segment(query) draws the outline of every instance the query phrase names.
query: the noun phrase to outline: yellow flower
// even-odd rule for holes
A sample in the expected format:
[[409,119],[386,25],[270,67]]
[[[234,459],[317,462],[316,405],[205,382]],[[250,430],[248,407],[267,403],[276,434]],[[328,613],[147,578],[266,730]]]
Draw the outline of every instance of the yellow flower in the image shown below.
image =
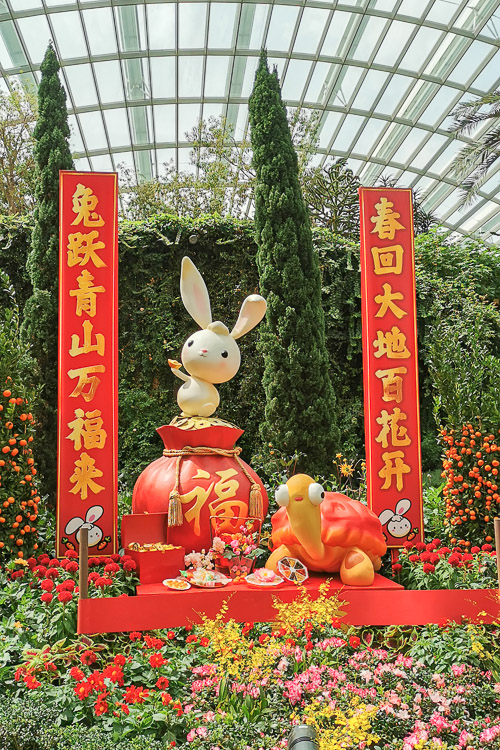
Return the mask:
[[348,464],[345,460],[340,467],[340,471],[343,476],[347,477],[351,476],[354,472],[352,465]]
[[17,620],[14,624],[14,628],[19,629],[17,630],[22,630],[22,624],[18,621]]
[[342,458],[342,453],[337,453],[336,456],[337,460],[338,459]]

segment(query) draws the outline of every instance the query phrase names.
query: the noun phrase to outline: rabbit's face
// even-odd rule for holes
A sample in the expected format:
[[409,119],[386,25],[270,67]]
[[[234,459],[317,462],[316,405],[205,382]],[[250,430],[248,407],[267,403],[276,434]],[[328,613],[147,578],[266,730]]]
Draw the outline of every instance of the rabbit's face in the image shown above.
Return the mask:
[[411,524],[409,519],[403,517],[398,515],[394,515],[391,519],[387,525],[387,529],[392,536],[396,538],[401,538],[407,535],[411,529]]
[[229,334],[225,335],[208,329],[204,329],[192,334],[185,343],[181,355],[182,363],[189,374],[211,383],[221,383],[229,381],[238,371],[241,359],[237,343]]

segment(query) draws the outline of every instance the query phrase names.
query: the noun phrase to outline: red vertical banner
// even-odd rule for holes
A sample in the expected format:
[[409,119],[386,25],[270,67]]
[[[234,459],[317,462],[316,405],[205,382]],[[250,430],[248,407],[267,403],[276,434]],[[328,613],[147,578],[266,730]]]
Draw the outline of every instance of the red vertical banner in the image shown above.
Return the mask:
[[117,552],[117,440],[118,418],[118,283],[117,202],[117,174],[111,173],[60,171],[59,272],[58,443],[57,556],[63,556],[68,549],[78,549],[80,529],[87,527],[91,552],[107,555]]
[[423,541],[423,517],[416,314],[412,197],[410,189],[380,188],[360,188],[361,250],[361,276],[365,433],[368,505],[380,519],[389,548],[401,547],[405,541]]

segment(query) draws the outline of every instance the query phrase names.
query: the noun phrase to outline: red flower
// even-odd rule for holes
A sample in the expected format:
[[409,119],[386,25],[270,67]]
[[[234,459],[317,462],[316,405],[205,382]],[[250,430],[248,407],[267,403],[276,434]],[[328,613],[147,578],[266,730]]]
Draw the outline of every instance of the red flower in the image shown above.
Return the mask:
[[426,551],[420,554],[420,561],[425,563],[430,561],[430,553]]
[[103,678],[107,678],[116,683],[123,686],[123,672],[119,666],[115,664],[111,664],[106,667],[102,673]]
[[58,595],[58,599],[61,603],[65,604],[72,600],[73,596],[71,592],[67,591],[61,591]]
[[110,555],[110,560],[111,558],[112,562],[116,563],[120,562],[121,558],[122,557],[118,554],[114,553],[115,554]]
[[100,579],[100,575],[97,571],[93,571],[89,573],[88,578],[88,583],[90,583],[95,582],[99,577]]
[[79,567],[77,562],[75,561],[71,561],[67,563],[66,567],[66,571],[71,574],[77,572]]
[[313,644],[311,641],[307,641],[307,642],[305,646],[305,650],[309,652],[310,651],[314,648]]
[[186,643],[192,643],[192,642],[196,643],[198,640],[198,639],[197,635],[194,634],[192,635],[187,636],[186,641]]
[[121,667],[125,665],[126,661],[126,657],[122,654],[117,654],[114,658],[113,660],[114,664]]
[[392,569],[394,572],[398,572],[402,570],[402,565],[399,563],[395,563],[392,565]]
[[59,572],[57,569],[53,568],[52,568],[48,570],[47,569],[46,577],[51,579],[55,579],[59,577]]
[[78,681],[80,681],[84,679],[84,674],[82,670],[81,670],[77,667],[72,667],[69,673],[72,678]]
[[78,559],[78,553],[74,550],[69,550],[65,553],[65,557],[69,559]]
[[351,636],[349,639],[349,644],[353,649],[357,649],[359,646],[361,642],[360,638],[357,636]]
[[122,566],[124,571],[127,572],[131,572],[135,570],[137,566],[134,560],[128,560],[124,562]]
[[435,566],[430,563],[424,563],[423,568],[423,572],[426,573],[430,573],[428,574],[435,572]]
[[168,693],[162,693],[161,696],[162,704],[165,705],[169,705],[172,701],[172,696]]
[[33,570],[34,575],[39,578],[44,578],[47,572],[47,568],[46,567],[42,565],[37,565]]
[[209,645],[210,641],[208,637],[202,637],[200,640],[200,644],[202,647],[206,647]]
[[28,673],[24,676],[24,681],[27,687],[31,690],[35,689],[41,686],[41,682],[40,682],[32,675]]
[[97,656],[94,651],[89,650],[85,650],[81,655],[80,657],[80,661],[84,664],[89,666],[96,662],[97,660]]
[[440,560],[440,558],[439,554],[436,553],[432,553],[430,556],[429,562],[434,565]]
[[53,594],[49,592],[44,592],[41,596],[41,601],[48,604],[49,603],[51,602],[53,598]]
[[137,631],[133,631],[129,633],[129,637],[131,641],[136,641],[141,639],[142,637],[142,633]]
[[100,562],[99,558],[95,557],[89,557],[88,562],[89,567],[93,567],[99,565],[100,563]]
[[166,635],[167,639],[171,640],[175,638],[175,632],[173,631],[168,631]]
[[415,544],[415,548],[420,552],[426,549],[426,545],[422,542],[418,542]]
[[162,666],[166,663],[166,661],[161,653],[152,653],[149,658],[149,662],[150,666],[154,668],[158,668]]
[[104,571],[106,574],[110,574],[114,573],[119,572],[120,568],[121,567],[117,564],[113,562],[111,562],[104,567]]
[[104,681],[104,677],[99,671],[95,670],[88,678],[88,682],[91,684],[93,689],[97,691],[103,691],[107,688]]
[[112,585],[112,579],[103,577],[99,577],[95,579],[95,585],[100,588],[103,588],[109,585]]
[[40,585],[42,590],[47,592],[51,592],[53,590],[54,586],[54,585],[53,581],[49,579],[44,579],[46,580],[42,580]]
[[476,554],[481,551],[479,547],[477,546],[473,546],[471,549],[471,553]]
[[156,687],[161,690],[166,690],[169,686],[169,681],[166,677],[162,676],[160,676],[156,683]]
[[54,558],[49,561],[48,566],[50,568],[56,568],[61,566],[61,564],[59,560]]
[[149,694],[149,690],[142,688],[144,687],[130,685],[126,690],[123,696],[123,700],[130,704],[137,703],[143,703],[145,699]]
[[144,635],[144,640],[148,648],[152,648],[158,650],[162,648],[165,644],[164,641],[158,638],[153,637],[146,635],[145,637]]
[[488,552],[491,552],[493,548],[492,545],[489,544],[485,544],[481,546],[481,550]]
[[414,563],[419,561],[420,559],[419,555],[415,554],[414,555],[410,555],[408,559],[409,559],[410,562]]
[[448,562],[451,566],[456,567],[458,566],[461,560],[460,556],[456,553],[454,553],[449,556],[447,563]]
[[96,716],[100,716],[101,715],[108,712],[109,707],[107,702],[103,700],[97,700],[95,704],[95,712]]

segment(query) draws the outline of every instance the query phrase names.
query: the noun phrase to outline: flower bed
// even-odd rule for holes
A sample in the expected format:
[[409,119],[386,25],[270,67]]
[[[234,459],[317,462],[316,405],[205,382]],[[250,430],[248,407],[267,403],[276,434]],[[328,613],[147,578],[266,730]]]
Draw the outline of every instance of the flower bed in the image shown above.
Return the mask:
[[392,564],[393,577],[407,589],[492,589],[497,587],[496,552],[490,544],[484,544],[480,547],[463,542],[451,548],[442,544],[441,539],[435,539],[430,543],[406,543],[400,553],[397,561]]
[[[141,749],[177,747],[210,750],[279,750],[286,747],[286,736],[293,722],[308,722],[318,729],[322,750],[377,747],[392,750],[497,749],[500,736],[500,661],[496,644],[500,634],[497,626],[471,625],[360,629],[344,627],[339,602],[325,588],[314,602],[305,593],[291,604],[276,604],[276,621],[272,624],[223,622],[227,607],[214,619],[204,618],[201,625],[156,632],[89,638],[59,637],[61,630],[52,620],[71,621],[75,595],[75,562],[70,555],[64,562],[36,561],[9,573],[3,595],[6,615],[0,640],[0,686],[14,714],[21,703],[37,717],[42,704],[44,711],[56,710],[56,725],[33,746],[20,740],[16,728],[0,715],[0,738],[6,737],[5,750],[55,750],[75,746],[87,750],[111,747],[121,748],[136,741]],[[97,597],[108,590],[122,595],[134,580],[125,558],[109,563],[93,558],[91,564],[91,593]],[[82,736],[85,740],[71,734],[74,726]]]

